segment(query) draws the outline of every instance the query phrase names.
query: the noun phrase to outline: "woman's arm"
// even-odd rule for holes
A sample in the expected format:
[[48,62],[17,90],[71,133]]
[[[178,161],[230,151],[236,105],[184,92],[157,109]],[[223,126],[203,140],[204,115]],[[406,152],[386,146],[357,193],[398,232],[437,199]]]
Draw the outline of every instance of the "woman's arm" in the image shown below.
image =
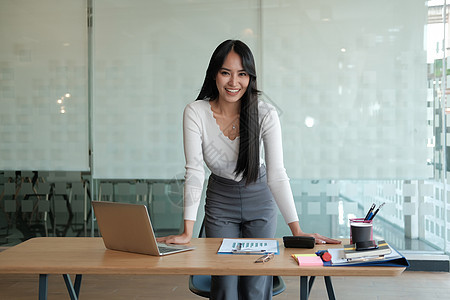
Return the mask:
[[264,145],[266,160],[268,184],[278,206],[285,220],[294,236],[311,236],[315,238],[316,243],[330,243],[334,244],[341,243],[340,241],[326,237],[316,233],[305,233],[301,230],[289,180],[284,167],[281,128],[279,119],[276,110],[269,105],[263,107],[268,111],[262,123],[262,134]]
[[183,199],[184,209],[184,220],[196,220],[197,213],[202,193],[205,176],[202,142],[202,122],[201,117],[195,108],[195,104],[199,104],[194,102],[190,104],[185,108],[183,116],[183,140],[185,160],[186,161],[185,168],[186,169],[184,187]]
[[158,242],[181,244],[188,243],[192,237],[194,224],[195,222],[203,188],[205,174],[203,161],[202,142],[202,127],[200,117],[191,103],[185,108],[183,116],[183,137],[184,151],[186,163],[185,168],[186,168],[183,198],[184,220],[184,230],[182,234],[158,238]]
[[263,115],[261,122],[261,133],[264,147],[265,161],[267,172],[267,182],[277,205],[286,223],[288,224],[299,220],[296,209],[289,180],[284,166],[281,129],[280,123],[277,112],[274,107],[264,102],[260,107],[260,110]]
[[182,234],[178,235],[174,235],[163,237],[157,238],[157,241],[162,243],[171,244],[184,244],[189,243],[192,237],[193,233],[193,229],[195,222],[196,221],[188,220],[184,220],[184,231]]

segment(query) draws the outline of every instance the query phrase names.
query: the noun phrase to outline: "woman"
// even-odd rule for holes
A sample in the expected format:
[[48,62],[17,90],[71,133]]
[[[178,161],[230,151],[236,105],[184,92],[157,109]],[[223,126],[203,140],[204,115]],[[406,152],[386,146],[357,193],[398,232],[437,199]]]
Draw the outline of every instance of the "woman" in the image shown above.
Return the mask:
[[[191,103],[185,108],[183,122],[184,146],[186,162],[186,169],[184,193],[184,232],[180,235],[158,238],[158,242],[181,244],[190,242],[205,178],[204,161],[211,171],[206,194],[205,215],[205,231],[207,237],[238,238],[273,238],[276,230],[277,205],[294,236],[314,236],[317,243],[339,243],[339,241],[316,234],[307,234],[301,230],[288,178],[283,163],[281,129],[277,113],[273,106],[258,100],[255,65],[251,51],[243,42],[236,40],[227,40],[219,45],[212,55],[201,91],[195,102]],[[272,299],[272,276],[212,276],[211,299]],[[260,156],[264,152],[265,160]]]

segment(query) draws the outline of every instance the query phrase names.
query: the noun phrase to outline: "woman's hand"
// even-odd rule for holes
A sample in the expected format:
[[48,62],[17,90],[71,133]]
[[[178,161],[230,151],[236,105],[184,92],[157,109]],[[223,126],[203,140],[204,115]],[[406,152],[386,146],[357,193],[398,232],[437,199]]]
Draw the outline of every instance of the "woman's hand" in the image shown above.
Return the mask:
[[192,237],[187,234],[184,233],[180,235],[173,235],[162,237],[156,238],[157,242],[168,244],[186,244],[190,242],[191,238]]
[[184,220],[184,231],[182,234],[178,235],[171,235],[169,236],[156,238],[157,242],[168,244],[185,244],[189,243],[192,237],[193,231],[193,229],[195,221],[189,220]]
[[315,239],[315,243],[318,244],[326,244],[324,243],[331,244],[340,244],[341,242],[342,241],[323,236],[317,233],[310,234],[304,233],[296,236],[305,236],[314,237]]
[[315,243],[318,244],[323,244],[327,243],[332,244],[339,244],[342,242],[341,241],[323,236],[317,233],[310,234],[308,233],[304,233],[301,229],[298,221],[295,221],[288,224],[289,228],[290,226],[291,231],[294,236],[305,236],[314,237],[315,239]]

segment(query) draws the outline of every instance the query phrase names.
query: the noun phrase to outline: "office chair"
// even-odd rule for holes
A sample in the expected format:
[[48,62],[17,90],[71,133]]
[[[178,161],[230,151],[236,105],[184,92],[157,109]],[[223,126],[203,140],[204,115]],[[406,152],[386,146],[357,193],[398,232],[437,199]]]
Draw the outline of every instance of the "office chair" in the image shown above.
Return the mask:
[[[210,298],[211,275],[190,275],[189,280],[189,287],[190,291],[197,295],[207,298]],[[272,296],[275,296],[283,292],[286,288],[283,278],[280,276],[273,276],[273,287]]]
[[[211,275],[190,275],[189,280],[189,287],[190,291],[197,295],[202,297],[209,298],[210,296],[211,279]],[[275,296],[283,292],[286,288],[285,282],[281,276],[273,276],[273,287],[272,296]],[[205,237],[204,230],[204,219],[199,232],[199,237]]]

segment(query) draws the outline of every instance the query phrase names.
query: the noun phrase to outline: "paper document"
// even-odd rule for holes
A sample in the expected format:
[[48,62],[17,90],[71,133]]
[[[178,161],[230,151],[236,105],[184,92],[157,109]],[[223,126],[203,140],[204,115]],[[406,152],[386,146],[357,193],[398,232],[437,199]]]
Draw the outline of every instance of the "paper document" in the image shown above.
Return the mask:
[[278,241],[276,240],[261,240],[239,239],[223,239],[222,243],[218,251],[218,254],[261,254],[270,253],[279,254]]

